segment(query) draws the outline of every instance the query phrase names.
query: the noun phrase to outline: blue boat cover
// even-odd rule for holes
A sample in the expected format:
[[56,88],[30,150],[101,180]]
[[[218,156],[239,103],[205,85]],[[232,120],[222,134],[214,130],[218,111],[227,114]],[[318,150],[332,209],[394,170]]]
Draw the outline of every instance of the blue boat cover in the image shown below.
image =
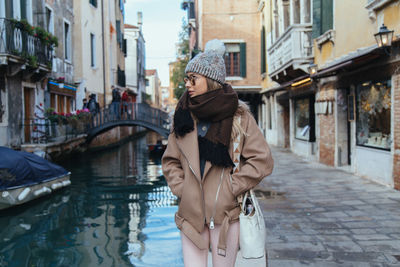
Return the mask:
[[68,174],[66,170],[60,166],[50,162],[34,154],[26,152],[18,151],[5,147],[0,146],[0,191],[9,188],[32,185],[45,181],[53,180],[58,177]]

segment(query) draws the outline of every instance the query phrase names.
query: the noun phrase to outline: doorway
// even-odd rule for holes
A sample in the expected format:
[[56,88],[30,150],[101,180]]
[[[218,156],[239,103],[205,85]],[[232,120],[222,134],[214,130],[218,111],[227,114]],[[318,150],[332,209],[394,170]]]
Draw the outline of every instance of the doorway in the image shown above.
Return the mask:
[[31,142],[31,126],[34,112],[33,108],[34,100],[34,89],[28,87],[24,87],[24,133],[25,141],[26,143]]

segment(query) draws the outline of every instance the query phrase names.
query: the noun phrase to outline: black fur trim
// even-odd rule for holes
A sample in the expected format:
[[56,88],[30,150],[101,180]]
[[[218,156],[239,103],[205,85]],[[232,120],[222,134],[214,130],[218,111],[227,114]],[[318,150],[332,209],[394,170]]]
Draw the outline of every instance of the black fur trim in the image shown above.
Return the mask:
[[182,137],[186,134],[194,130],[194,122],[189,111],[185,109],[178,108],[175,113],[174,118],[174,131],[177,136]]
[[225,167],[232,167],[235,165],[234,164],[229,154],[228,149],[226,146],[220,143],[214,143],[204,137],[198,136],[199,148],[200,158],[203,158],[207,161],[209,161],[214,165]]

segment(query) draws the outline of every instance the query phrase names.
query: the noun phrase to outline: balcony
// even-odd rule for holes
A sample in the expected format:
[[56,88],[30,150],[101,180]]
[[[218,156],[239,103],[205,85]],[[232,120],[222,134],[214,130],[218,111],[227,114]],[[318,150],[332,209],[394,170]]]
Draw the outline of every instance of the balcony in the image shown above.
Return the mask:
[[0,65],[9,65],[11,64],[19,66],[16,72],[20,69],[24,69],[28,66],[34,69],[38,72],[37,69],[41,69],[45,71],[51,71],[52,57],[53,46],[57,44],[57,39],[42,29],[37,27],[33,27],[25,22],[18,21],[11,19],[0,18]]
[[312,44],[312,40],[311,36],[312,30],[312,24],[296,24],[290,26],[271,46],[267,51],[268,57],[268,74],[273,80],[279,83],[286,82],[306,73],[308,65],[313,61]]

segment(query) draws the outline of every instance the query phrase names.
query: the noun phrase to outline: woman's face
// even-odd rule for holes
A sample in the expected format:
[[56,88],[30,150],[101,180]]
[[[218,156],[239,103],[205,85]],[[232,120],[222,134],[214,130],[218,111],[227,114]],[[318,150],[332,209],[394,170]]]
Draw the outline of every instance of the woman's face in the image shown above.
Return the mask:
[[205,93],[207,92],[207,81],[205,77],[201,75],[196,73],[188,72],[187,75],[184,80],[185,82],[185,87],[187,88],[188,92],[188,93],[191,98]]

